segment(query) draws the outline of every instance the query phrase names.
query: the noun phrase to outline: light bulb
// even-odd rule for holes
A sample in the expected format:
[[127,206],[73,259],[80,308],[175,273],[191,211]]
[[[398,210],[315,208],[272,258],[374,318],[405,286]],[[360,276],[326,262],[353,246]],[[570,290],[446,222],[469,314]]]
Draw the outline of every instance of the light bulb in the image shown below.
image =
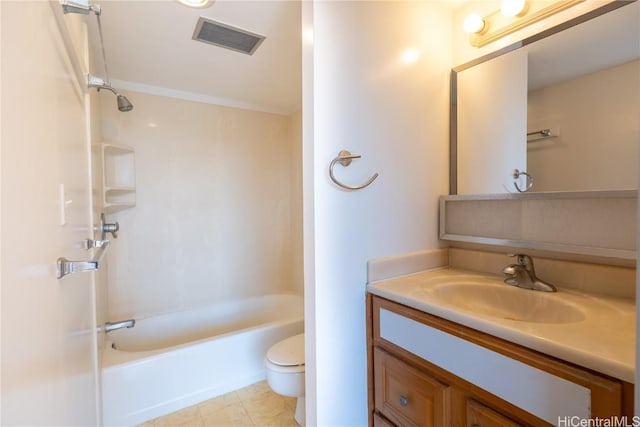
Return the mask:
[[472,13],[466,17],[463,23],[463,28],[465,32],[472,34],[481,32],[485,27],[485,22],[478,14]]
[[526,0],[501,0],[501,12],[504,16],[509,17],[514,17],[520,15],[524,11],[526,4]]
[[213,4],[214,0],[176,0],[180,3],[186,6],[194,8],[203,8],[211,6]]

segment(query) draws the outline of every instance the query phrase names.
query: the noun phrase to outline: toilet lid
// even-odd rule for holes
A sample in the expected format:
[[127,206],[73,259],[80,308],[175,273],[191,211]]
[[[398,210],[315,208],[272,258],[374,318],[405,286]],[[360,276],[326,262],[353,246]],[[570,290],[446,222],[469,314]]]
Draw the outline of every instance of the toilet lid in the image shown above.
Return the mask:
[[283,366],[295,366],[304,365],[305,361],[304,354],[304,334],[300,334],[288,338],[272,346],[268,351],[266,355],[267,360],[276,365]]

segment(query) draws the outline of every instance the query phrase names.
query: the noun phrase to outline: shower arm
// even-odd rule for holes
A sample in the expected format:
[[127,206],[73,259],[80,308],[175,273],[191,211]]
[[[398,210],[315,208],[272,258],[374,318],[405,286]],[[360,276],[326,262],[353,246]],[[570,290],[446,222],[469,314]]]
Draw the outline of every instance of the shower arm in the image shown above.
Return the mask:
[[87,77],[88,81],[87,85],[90,88],[95,88],[99,91],[102,89],[109,90],[117,96],[121,94],[108,83],[104,80],[98,77],[93,76],[89,74]]
[[102,88],[111,91],[117,98],[118,110],[122,112],[127,112],[132,110],[133,106],[129,100],[125,96],[121,94],[108,83],[102,79],[98,77],[93,76],[89,74],[87,77],[87,84],[88,88],[96,88],[99,92]]
[[89,5],[88,2],[81,0],[63,0],[62,7],[65,14],[70,13],[75,13],[87,15],[93,12],[96,16],[98,26],[101,50],[105,74],[105,78],[103,79],[87,74],[87,80],[88,88],[97,88],[98,91],[105,89],[110,91],[117,96],[117,100],[118,110],[124,112],[133,110],[133,104],[127,98],[112,87],[109,79],[104,40],[101,22],[101,18],[102,9],[100,5],[93,4]]

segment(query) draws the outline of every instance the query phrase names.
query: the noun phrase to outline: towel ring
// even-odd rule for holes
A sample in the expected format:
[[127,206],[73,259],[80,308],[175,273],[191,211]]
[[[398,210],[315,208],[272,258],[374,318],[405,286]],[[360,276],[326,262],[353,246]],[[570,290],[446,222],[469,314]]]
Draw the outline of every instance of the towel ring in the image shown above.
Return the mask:
[[346,167],[350,165],[353,159],[361,158],[361,155],[356,154],[352,154],[346,150],[342,150],[337,157],[332,160],[329,166],[329,174],[331,179],[335,184],[344,189],[349,190],[359,190],[364,188],[370,185],[380,174],[376,173],[368,180],[364,183],[360,185],[354,186],[347,185],[342,183],[335,178],[333,170],[335,164],[339,162],[342,166]]
[[[524,171],[519,171],[518,169],[514,169],[512,176],[514,179],[514,185],[517,191],[521,193],[529,191],[533,186],[533,177]],[[521,189],[516,181],[520,176],[522,176],[526,177],[525,189]]]

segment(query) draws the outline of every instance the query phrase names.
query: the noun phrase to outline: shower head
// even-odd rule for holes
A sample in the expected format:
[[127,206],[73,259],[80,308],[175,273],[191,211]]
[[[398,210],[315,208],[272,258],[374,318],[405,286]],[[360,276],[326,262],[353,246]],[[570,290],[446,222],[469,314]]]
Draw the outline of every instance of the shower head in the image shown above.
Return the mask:
[[117,94],[117,103],[119,111],[123,112],[127,112],[133,110],[133,106],[129,100],[123,95],[119,94]]
[[117,102],[118,110],[122,112],[127,112],[132,110],[133,106],[131,102],[123,95],[113,88],[110,84],[106,83],[103,79],[93,76],[89,75],[88,78],[88,88],[95,88],[99,91],[102,89],[108,90],[115,94],[117,98]]

